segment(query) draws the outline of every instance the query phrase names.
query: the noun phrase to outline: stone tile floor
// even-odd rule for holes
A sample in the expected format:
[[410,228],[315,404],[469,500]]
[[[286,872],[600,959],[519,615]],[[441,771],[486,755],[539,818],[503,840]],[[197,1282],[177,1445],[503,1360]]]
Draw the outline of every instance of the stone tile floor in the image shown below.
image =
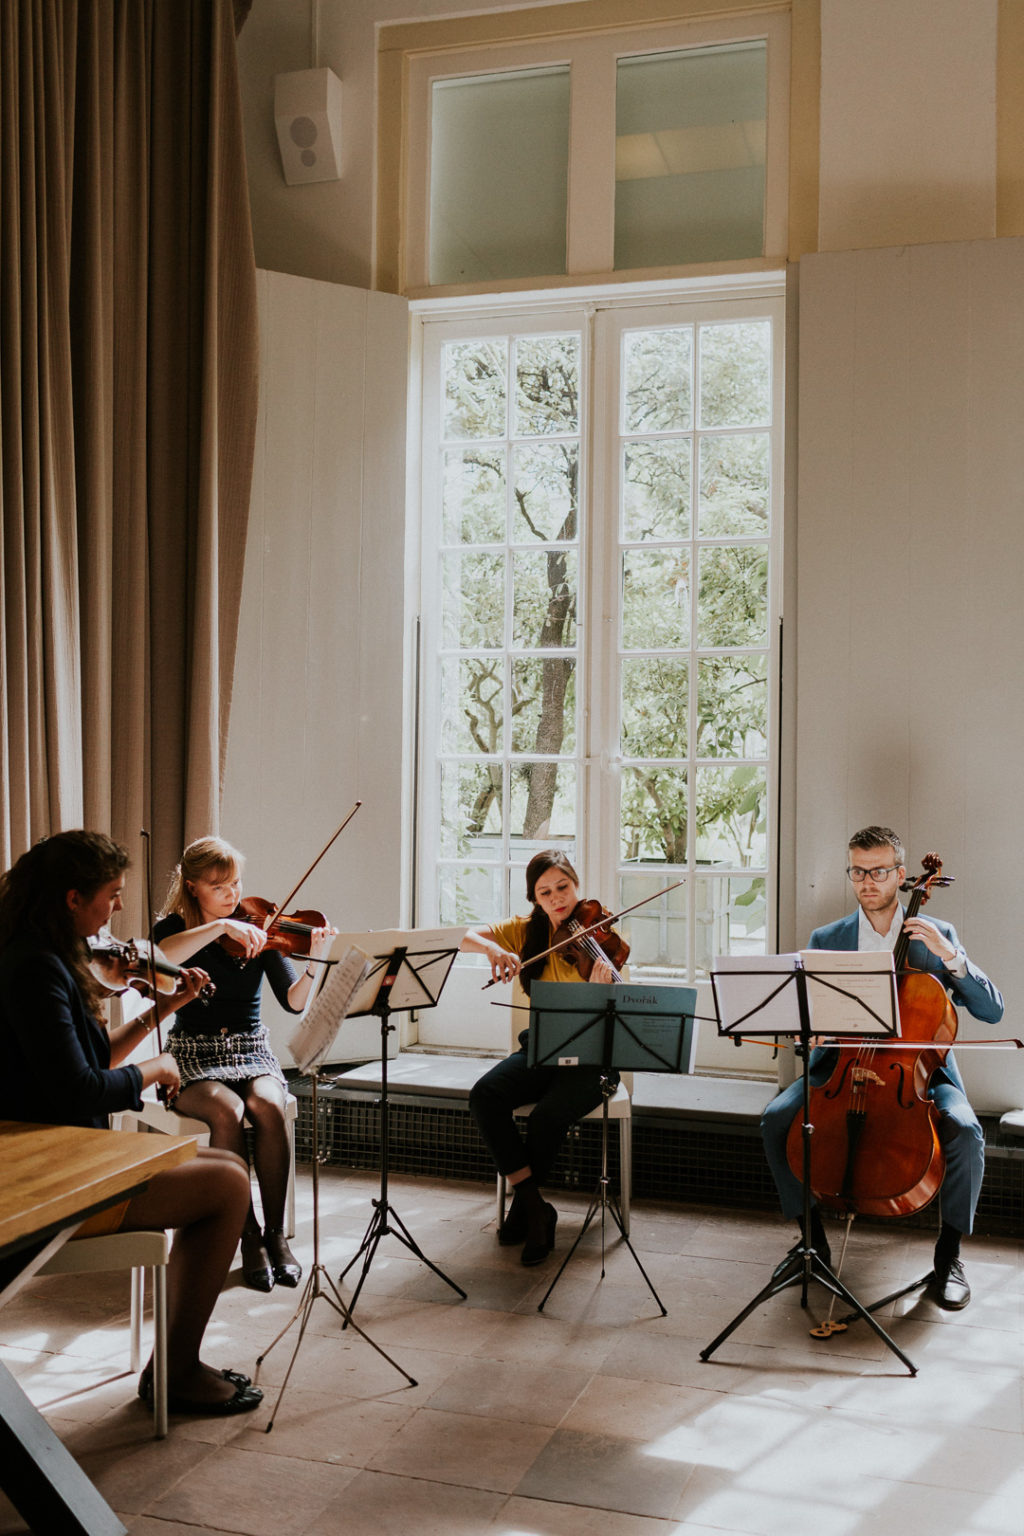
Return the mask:
[[[557,1253],[536,1271],[495,1242],[493,1188],[405,1178],[391,1180],[391,1203],[425,1254],[468,1291],[464,1302],[392,1235],[381,1240],[353,1317],[393,1365],[318,1298],[279,1407],[276,1402],[300,1332],[296,1324],[270,1351],[258,1374],[267,1395],[259,1413],[224,1421],[172,1418],[169,1439],[159,1443],[128,1375],[128,1280],[114,1275],[40,1280],[0,1314],[0,1355],[136,1536],[235,1533],[298,1536],[670,1536],[857,1536],[1022,1536],[1024,1529],[1024,1405],[1022,1401],[1024,1242],[974,1238],[964,1254],[975,1297],[965,1312],[946,1315],[920,1294],[897,1304],[884,1323],[920,1369],[914,1378],[863,1322],[820,1342],[807,1329],[827,1313],[827,1294],[813,1285],[805,1312],[796,1286],[758,1307],[707,1363],[698,1354],[758,1291],[793,1239],[787,1226],[772,1217],[636,1202],[632,1243],[668,1311],[663,1318],[627,1249],[610,1241],[602,1280],[599,1231],[592,1227],[541,1314],[537,1307],[581,1221],[586,1201],[561,1198]],[[234,1271],[209,1329],[207,1359],[250,1371],[296,1310],[300,1291],[249,1292]],[[872,1300],[929,1269],[931,1238],[896,1225],[854,1228],[842,1277],[861,1299]],[[321,1258],[333,1278],[355,1251],[372,1213],[375,1179],[329,1168],[321,1176]],[[311,1174],[300,1168],[297,1253],[308,1264],[312,1252]],[[25,1528],[0,1498],[0,1533]]]

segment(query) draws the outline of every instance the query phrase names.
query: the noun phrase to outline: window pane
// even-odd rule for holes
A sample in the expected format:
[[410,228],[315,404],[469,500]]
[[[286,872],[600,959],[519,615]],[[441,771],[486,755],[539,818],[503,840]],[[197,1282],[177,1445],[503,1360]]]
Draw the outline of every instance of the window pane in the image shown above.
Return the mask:
[[520,339],[516,345],[516,386],[514,435],[533,436],[574,433],[579,429],[579,383],[580,339],[578,333],[563,336],[553,335]]
[[443,435],[448,439],[491,438],[504,436],[506,428],[508,343],[502,338],[497,340],[450,343],[445,346],[443,363],[445,394]]
[[450,648],[495,648],[503,645],[504,593],[504,555],[455,551],[442,555],[442,644]]
[[547,846],[547,839],[559,840],[572,839],[576,836],[577,776],[575,766],[555,763],[516,763],[511,767],[510,780],[511,810],[510,831],[514,838],[539,840],[539,846]]
[[479,853],[484,850],[472,846],[481,836],[487,839],[500,838],[502,813],[502,764],[464,763],[447,762],[441,766],[441,801],[442,807],[440,849],[443,856],[465,856],[472,851]]
[[677,767],[661,768],[655,765],[645,765],[622,769],[621,781],[620,823],[621,827],[621,861],[630,863],[647,862],[686,864],[687,815],[686,796],[687,779],[685,770]]
[[688,647],[690,638],[690,604],[688,558],[683,550],[651,551],[632,549],[623,553],[623,648],[628,649],[647,649],[657,647]]
[[[616,926],[630,945],[629,965],[632,979],[636,979],[639,972],[655,970],[661,975],[682,976],[686,970],[687,933],[687,886],[682,884],[622,919]],[[680,876],[659,871],[650,875],[630,873],[621,878],[619,908],[628,907],[661,891]]]
[[511,750],[516,753],[529,753],[550,755],[575,752],[576,724],[575,658],[553,656],[544,658],[517,658],[512,661],[511,730]]
[[502,910],[504,895],[504,878],[501,868],[478,865],[442,865],[439,869],[439,921],[442,926],[460,926],[492,922],[494,912]]
[[771,328],[769,320],[708,325],[700,326],[700,427],[716,427],[768,425],[771,411]]
[[767,920],[766,883],[764,878],[722,877],[695,881],[696,931],[696,972],[698,976],[708,976],[717,955],[764,955],[767,947]]
[[566,229],[569,129],[569,67],[558,67],[437,81],[432,86],[430,181],[430,284],[488,281],[497,278],[563,274],[566,269]]
[[616,117],[615,264],[617,270],[760,256],[764,247],[766,108],[766,44],[759,41],[619,59],[617,68]]
[[505,451],[504,447],[482,446],[474,449],[449,450],[445,455],[443,494],[443,539],[445,543],[504,543],[506,528]]
[[706,546],[701,549],[699,559],[698,645],[710,647],[724,647],[766,645],[767,639],[768,553],[766,545],[741,546]]
[[762,767],[739,766],[732,768],[698,768],[696,774],[696,855],[698,863],[746,868],[765,868],[767,860],[766,808],[767,804],[766,770]]
[[693,362],[693,335],[692,326],[625,332],[623,342],[623,432],[687,431],[693,424],[692,386]]
[[686,756],[688,698],[688,662],[684,659],[625,658],[622,663],[622,731],[621,750],[625,756],[648,758]]
[[767,664],[764,656],[702,659],[698,665],[696,756],[701,757],[747,758],[764,756],[767,748]]
[[765,535],[768,529],[769,507],[769,441],[767,433],[703,437],[700,449],[699,533],[703,537]]
[[441,745],[444,752],[496,754],[502,750],[503,700],[503,661],[501,657],[474,658],[446,658],[442,664],[441,705]]
[[688,538],[690,532],[691,478],[692,449],[690,439],[632,443],[626,446],[623,473],[623,537],[630,541]]
[[512,537],[514,541],[566,541],[576,539],[577,532],[578,445],[573,442],[532,444],[518,447],[513,451],[514,506]]
[[576,637],[577,582],[578,560],[576,550],[553,550],[545,552],[516,552],[513,557],[513,644],[518,647],[535,648],[560,648],[573,645]]

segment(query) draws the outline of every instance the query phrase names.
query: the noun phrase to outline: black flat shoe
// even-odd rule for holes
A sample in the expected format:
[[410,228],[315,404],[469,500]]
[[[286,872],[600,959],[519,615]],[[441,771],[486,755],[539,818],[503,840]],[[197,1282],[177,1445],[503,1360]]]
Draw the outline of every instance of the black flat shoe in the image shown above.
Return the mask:
[[295,1259],[282,1230],[266,1228],[263,1235],[269,1262],[272,1266],[273,1282],[289,1289],[297,1286],[302,1275],[302,1267]]
[[521,1256],[521,1263],[526,1267],[533,1267],[543,1262],[554,1248],[555,1231],[558,1217],[557,1209],[545,1202],[545,1235],[542,1241],[526,1241]]
[[174,1394],[168,1394],[168,1411],[172,1413],[197,1416],[225,1416],[252,1411],[259,1406],[263,1399],[263,1391],[258,1387],[249,1384],[244,1386],[237,1386],[232,1397],[220,1401],[194,1400]]
[[[147,1365],[141,1373],[138,1384],[138,1396],[145,1403],[151,1406],[153,1401],[153,1370],[151,1365]],[[245,1387],[251,1385],[251,1378],[244,1374],[228,1369],[223,1369],[218,1372],[222,1378],[238,1387]]]
[[244,1283],[252,1289],[263,1292],[271,1291],[275,1282],[275,1276],[263,1238],[261,1233],[249,1234],[242,1233],[242,1267]]

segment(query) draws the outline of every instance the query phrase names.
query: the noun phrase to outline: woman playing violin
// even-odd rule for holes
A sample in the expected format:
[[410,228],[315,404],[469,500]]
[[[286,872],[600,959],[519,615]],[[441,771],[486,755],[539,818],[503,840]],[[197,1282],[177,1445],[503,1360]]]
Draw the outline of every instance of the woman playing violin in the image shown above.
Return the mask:
[[[0,878],[0,1040],[5,1068],[0,1078],[0,1118],[104,1129],[112,1111],[141,1107],[141,1091],[152,1083],[176,1092],[180,1078],[175,1060],[165,1052],[138,1064],[126,1060],[148,1031],[153,1012],[109,1031],[100,1020],[103,991],[91,972],[86,942],[120,909],[128,857],[126,850],[101,833],[66,830],[37,843]],[[248,1201],[247,1168],[230,1152],[202,1148],[194,1159],[153,1177],[145,1188],[121,1204],[88,1220],[76,1235],[174,1227],[175,1236],[168,1268],[168,1404],[172,1412],[231,1415],[257,1408],[263,1395],[245,1376],[204,1365],[199,1352],[204,1332],[235,1252]],[[206,979],[200,970],[187,970],[171,1003],[193,1000]],[[139,1396],[152,1396],[151,1365],[139,1381]]]
[[[519,1035],[519,1049],[484,1075],[470,1092],[470,1109],[498,1168],[513,1191],[513,1198],[498,1240],[505,1245],[523,1244],[522,1263],[527,1266],[539,1265],[552,1249],[558,1212],[540,1194],[568,1128],[601,1102],[601,1073],[598,1067],[528,1067],[526,1053],[528,1030]],[[559,950],[532,964],[530,958],[550,949],[556,931],[567,924],[580,902],[578,875],[567,857],[556,849],[536,853],[526,868],[526,891],[532,914],[466,932],[460,948],[487,956],[494,980],[505,981],[518,977],[528,995],[533,980],[580,982],[580,969]],[[588,980],[608,985],[616,975],[606,959],[594,959]],[[514,1120],[514,1110],[527,1102],[536,1104],[526,1121],[525,1142]]]
[[[262,1228],[251,1201],[242,1236],[242,1268],[246,1285],[267,1292],[276,1284],[294,1288],[303,1274],[284,1233],[284,1217],[289,1167],[289,1153],[285,1113],[287,1084],[261,1017],[262,982],[266,976],[279,1003],[291,1013],[301,1013],[311,999],[317,972],[309,962],[298,974],[286,956],[268,945],[268,931],[240,914],[244,857],[220,837],[204,837],[188,845],[173,875],[155,937],[170,961],[180,963],[195,957],[217,987],[209,1004],[194,1002],[180,1011],[167,1042],[181,1074],[182,1087],[174,1106],[182,1114],[201,1120],[210,1127],[211,1145],[245,1155],[244,1116],[253,1129],[253,1164],[262,1202]],[[309,932],[307,956],[324,957],[337,930],[327,923]],[[221,939],[233,941],[233,954],[221,945]]]

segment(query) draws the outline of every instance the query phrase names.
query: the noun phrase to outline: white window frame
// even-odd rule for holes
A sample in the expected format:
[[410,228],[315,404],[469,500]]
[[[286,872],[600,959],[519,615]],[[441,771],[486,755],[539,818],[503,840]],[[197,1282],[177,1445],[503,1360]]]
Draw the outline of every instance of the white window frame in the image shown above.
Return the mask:
[[[783,264],[788,244],[790,17],[782,12],[680,21],[516,43],[493,43],[479,48],[427,51],[409,59],[400,287],[411,299],[432,293],[467,293],[508,286],[536,289],[548,282],[578,283],[582,277],[609,282],[632,282],[652,273],[614,270],[615,197],[616,69],[619,58],[700,48],[733,42],[765,40],[767,47],[767,115],[764,255],[760,258],[672,271],[775,271]],[[434,82],[566,64],[571,68],[571,86],[566,273],[520,283],[430,287],[429,232],[432,94]]]
[[[411,306],[417,393],[410,412],[412,462],[420,466],[417,493],[411,497],[411,546],[420,550],[421,583],[432,582],[434,566],[424,553],[435,547],[440,515],[436,481],[427,466],[439,437],[440,390],[430,385],[440,377],[440,350],[446,341],[508,334],[512,328],[526,334],[582,328],[585,389],[581,390],[581,513],[589,505],[595,526],[616,526],[618,403],[611,354],[604,344],[593,354],[594,332],[627,327],[768,316],[773,320],[773,400],[769,606],[768,931],[767,950],[776,949],[778,849],[779,673],[783,582],[782,529],[784,418],[784,275],[776,273],[757,278],[735,275],[710,281],[636,285],[628,291],[599,287],[510,298],[486,304],[441,300],[416,302]],[[616,840],[618,779],[614,758],[616,710],[590,682],[593,669],[614,666],[606,646],[617,647],[617,628],[595,616],[582,643],[577,685],[582,698],[581,738],[575,744],[584,806],[597,808],[580,818],[576,857],[590,894],[606,900],[617,889],[618,849]],[[430,890],[432,864],[421,856],[422,846],[439,847],[439,799],[436,782],[437,758],[430,731],[438,716],[434,657],[439,613],[436,595],[422,586],[417,599],[422,625],[418,715],[421,733],[413,794],[420,847],[413,851],[415,923],[431,927],[436,920],[436,890]],[[413,1029],[420,1044],[433,1048],[503,1050],[524,1020],[479,992],[484,976],[474,962],[456,962],[438,1008],[421,1013]],[[606,611],[616,606],[618,541],[588,538],[581,545],[580,628],[585,624],[587,590]],[[720,1039],[706,1023],[700,1032],[699,1068],[742,1075],[774,1075],[769,1049]],[[713,1014],[710,984],[698,981],[698,1013]],[[593,567],[584,579],[585,561]]]

